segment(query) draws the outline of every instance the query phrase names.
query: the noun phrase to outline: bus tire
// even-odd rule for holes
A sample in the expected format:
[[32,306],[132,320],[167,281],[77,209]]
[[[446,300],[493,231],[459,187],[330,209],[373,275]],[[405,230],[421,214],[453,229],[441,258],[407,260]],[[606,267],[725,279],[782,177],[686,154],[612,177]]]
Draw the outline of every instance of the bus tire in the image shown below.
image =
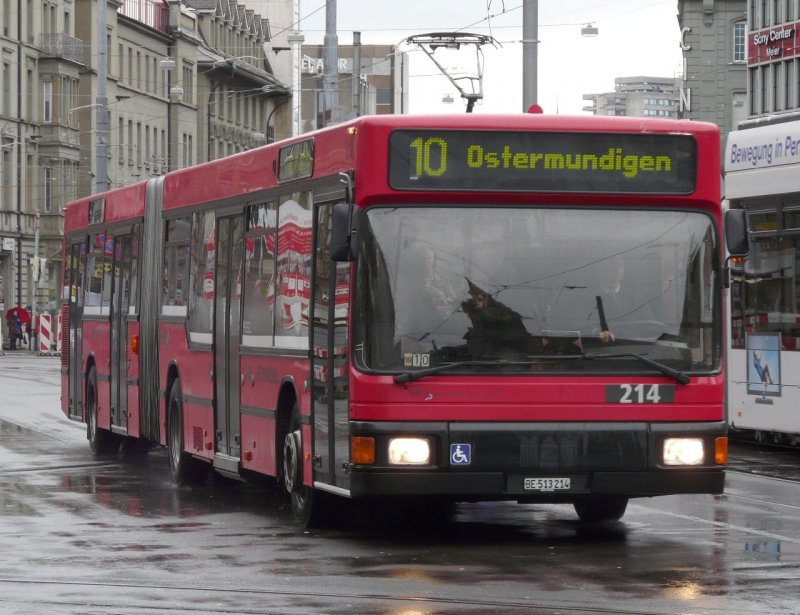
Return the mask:
[[302,528],[314,525],[317,520],[319,504],[315,496],[314,489],[303,484],[303,456],[302,435],[298,403],[295,401],[291,414],[288,431],[283,440],[282,470],[283,486],[289,498],[291,513],[296,524]]
[[574,508],[580,520],[584,522],[592,522],[615,521],[621,519],[626,510],[628,502],[628,498],[623,496],[592,496],[587,498],[574,501]]
[[198,482],[206,477],[209,469],[208,464],[197,460],[184,450],[183,425],[183,408],[180,381],[177,377],[171,386],[168,400],[167,413],[167,431],[166,436],[169,462],[171,475],[175,483],[179,485],[191,484]]
[[116,435],[107,430],[100,428],[98,422],[98,401],[96,367],[92,366],[87,377],[86,388],[86,416],[87,438],[89,442],[90,449],[95,456],[101,456],[108,455],[116,451],[116,446],[118,442]]

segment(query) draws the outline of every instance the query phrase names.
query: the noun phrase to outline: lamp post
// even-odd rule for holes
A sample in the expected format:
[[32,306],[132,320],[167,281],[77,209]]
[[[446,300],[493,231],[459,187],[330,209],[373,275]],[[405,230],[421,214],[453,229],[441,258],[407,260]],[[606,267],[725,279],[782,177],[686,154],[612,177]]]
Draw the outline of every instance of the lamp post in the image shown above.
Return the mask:
[[96,112],[96,172],[95,183],[97,192],[106,192],[109,188],[108,165],[108,149],[109,129],[107,87],[107,31],[106,24],[107,0],[98,0],[98,14],[97,41],[98,54]]
[[523,92],[522,109],[525,113],[532,105],[537,104],[538,60],[538,0],[524,0],[523,7],[523,37],[522,41],[523,63]]

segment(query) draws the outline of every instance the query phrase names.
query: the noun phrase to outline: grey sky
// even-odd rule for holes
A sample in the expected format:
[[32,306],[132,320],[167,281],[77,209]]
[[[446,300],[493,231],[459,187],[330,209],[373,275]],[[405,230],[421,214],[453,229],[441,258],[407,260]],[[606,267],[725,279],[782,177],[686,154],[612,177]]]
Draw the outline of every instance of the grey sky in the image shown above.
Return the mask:
[[[671,77],[679,75],[681,70],[680,36],[677,20],[677,0],[606,0],[539,0],[539,102],[548,113],[581,113],[583,93],[612,91],[615,77],[637,75]],[[498,48],[483,47],[486,60],[484,86],[485,99],[475,112],[517,112],[521,110],[522,38],[522,0],[404,0],[397,2],[382,0],[338,0],[337,22],[340,44],[351,44],[353,30],[361,31],[363,43],[395,44],[411,34],[460,30],[493,36],[502,46]],[[411,112],[461,112],[463,105],[456,92],[425,55],[418,51],[412,53]],[[300,0],[301,27],[308,43],[322,43],[325,25],[325,0]],[[581,38],[580,27],[589,21],[599,28],[598,37]],[[448,93],[457,99],[452,105],[444,105],[441,98]],[[470,68],[472,55],[464,54],[463,68]]]

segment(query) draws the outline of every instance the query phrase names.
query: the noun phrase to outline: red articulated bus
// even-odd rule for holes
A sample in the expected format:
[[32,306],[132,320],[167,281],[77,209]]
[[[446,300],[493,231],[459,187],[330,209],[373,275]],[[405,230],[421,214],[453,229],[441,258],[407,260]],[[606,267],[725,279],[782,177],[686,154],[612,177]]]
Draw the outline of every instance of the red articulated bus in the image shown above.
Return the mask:
[[[178,482],[193,480],[212,469],[229,476],[275,476],[289,494],[297,522],[307,524],[320,514],[324,497],[568,502],[583,520],[619,519],[631,497],[722,492],[727,454],[723,349],[723,257],[719,130],[710,124],[650,119],[468,114],[457,116],[388,116],[363,118],[76,201],[65,212],[62,406],[69,418],[85,422],[91,448],[97,455],[113,447],[167,446],[172,475]],[[747,250],[743,216],[731,211],[726,238],[730,253]]]

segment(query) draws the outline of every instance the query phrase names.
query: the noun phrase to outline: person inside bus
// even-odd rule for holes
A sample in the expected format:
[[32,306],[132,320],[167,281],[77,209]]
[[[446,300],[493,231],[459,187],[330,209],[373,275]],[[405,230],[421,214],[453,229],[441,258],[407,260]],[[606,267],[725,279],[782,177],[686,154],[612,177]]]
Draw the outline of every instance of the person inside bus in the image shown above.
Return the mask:
[[486,291],[467,279],[470,298],[462,302],[461,309],[470,320],[472,325],[464,336],[472,358],[520,353],[536,353],[542,351],[542,341],[528,333],[520,314],[493,297]]

